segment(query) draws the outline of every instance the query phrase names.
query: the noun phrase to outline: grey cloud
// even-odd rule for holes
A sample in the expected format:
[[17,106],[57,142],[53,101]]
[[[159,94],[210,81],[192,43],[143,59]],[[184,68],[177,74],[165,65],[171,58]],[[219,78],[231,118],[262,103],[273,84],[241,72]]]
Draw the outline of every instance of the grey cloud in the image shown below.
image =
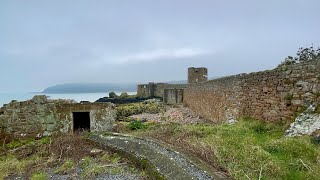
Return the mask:
[[209,68],[209,77],[274,68],[284,58],[288,55],[293,55],[298,47],[310,45],[320,46],[320,39],[318,35],[320,31],[318,8],[320,4],[319,0],[281,0],[262,1],[250,0],[239,1],[233,0],[227,1],[205,0],[163,0],[155,1],[143,0],[133,1],[129,0],[119,1],[89,1],[85,0],[73,1],[50,1],[32,0],[28,1],[10,0],[0,1],[0,78],[2,84],[0,91],[36,91],[57,83],[74,82],[140,82],[178,80],[186,78],[186,69],[190,66],[205,66]]

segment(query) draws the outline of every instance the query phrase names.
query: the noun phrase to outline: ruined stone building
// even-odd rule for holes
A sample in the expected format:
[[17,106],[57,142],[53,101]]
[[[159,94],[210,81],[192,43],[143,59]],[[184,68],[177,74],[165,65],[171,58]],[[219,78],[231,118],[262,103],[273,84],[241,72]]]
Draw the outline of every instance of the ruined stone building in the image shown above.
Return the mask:
[[151,82],[147,84],[142,84],[138,85],[137,90],[137,95],[143,97],[159,97],[163,99],[164,103],[169,104],[182,104],[184,100],[184,90],[189,86],[187,85],[191,83],[195,83],[207,81],[207,79],[208,73],[207,68],[200,67],[202,68],[196,68],[192,67],[188,69],[188,84],[176,84],[161,83],[157,83]]
[[112,103],[77,103],[72,100],[50,100],[44,95],[40,96],[36,96],[30,100],[20,102],[14,101],[0,108],[0,129],[2,133],[12,134],[16,136],[44,136],[59,133],[68,133],[80,130],[88,130],[92,132],[111,130],[116,118],[116,112]]

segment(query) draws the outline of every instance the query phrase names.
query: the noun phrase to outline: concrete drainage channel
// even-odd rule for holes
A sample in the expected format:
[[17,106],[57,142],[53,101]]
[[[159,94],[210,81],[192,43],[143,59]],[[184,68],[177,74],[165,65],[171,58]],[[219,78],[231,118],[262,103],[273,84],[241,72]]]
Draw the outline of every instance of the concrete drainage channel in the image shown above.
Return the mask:
[[153,179],[184,180],[193,179],[206,180],[217,179],[221,179],[221,177],[208,174],[207,172],[202,170],[196,165],[187,159],[178,152],[174,151],[159,144],[151,140],[139,138],[131,136],[120,134],[115,133],[113,134],[101,134],[91,135],[89,139],[102,145],[106,148],[114,150],[124,155],[129,156],[130,159],[134,159],[137,163],[143,166],[147,171]]

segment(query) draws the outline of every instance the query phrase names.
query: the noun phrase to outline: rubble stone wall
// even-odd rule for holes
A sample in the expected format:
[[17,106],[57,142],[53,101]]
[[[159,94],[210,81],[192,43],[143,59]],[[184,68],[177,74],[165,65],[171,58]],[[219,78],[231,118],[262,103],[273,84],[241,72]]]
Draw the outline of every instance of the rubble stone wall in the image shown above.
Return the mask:
[[90,112],[90,131],[94,132],[97,131],[104,131],[111,130],[116,117],[116,111],[111,103],[77,103],[71,100],[50,100],[45,96],[35,96],[33,99],[21,102],[14,101],[0,108],[0,131],[18,136],[44,136],[56,133],[64,133],[73,132],[73,112]]
[[293,119],[295,114],[311,104],[319,104],[320,100],[320,60],[315,60],[310,62],[302,63],[291,65],[284,65],[280,66],[275,69],[247,74],[241,74],[217,79],[205,82],[190,84],[188,88],[184,90],[184,104],[188,106],[200,115],[215,122],[222,121],[247,116],[267,121],[276,121]]

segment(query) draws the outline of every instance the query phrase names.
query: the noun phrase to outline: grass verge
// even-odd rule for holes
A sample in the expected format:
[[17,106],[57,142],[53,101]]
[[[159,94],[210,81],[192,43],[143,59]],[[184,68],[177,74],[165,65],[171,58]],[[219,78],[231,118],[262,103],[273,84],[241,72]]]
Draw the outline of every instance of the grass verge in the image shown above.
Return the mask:
[[184,150],[205,162],[208,166],[228,172],[234,179],[318,179],[320,176],[320,146],[312,143],[311,137],[297,137],[293,138],[285,137],[283,132],[288,127],[283,124],[266,123],[248,118],[244,118],[234,125],[223,124],[217,125],[178,125],[174,124],[154,126],[150,128],[132,132],[135,135],[154,138]]

